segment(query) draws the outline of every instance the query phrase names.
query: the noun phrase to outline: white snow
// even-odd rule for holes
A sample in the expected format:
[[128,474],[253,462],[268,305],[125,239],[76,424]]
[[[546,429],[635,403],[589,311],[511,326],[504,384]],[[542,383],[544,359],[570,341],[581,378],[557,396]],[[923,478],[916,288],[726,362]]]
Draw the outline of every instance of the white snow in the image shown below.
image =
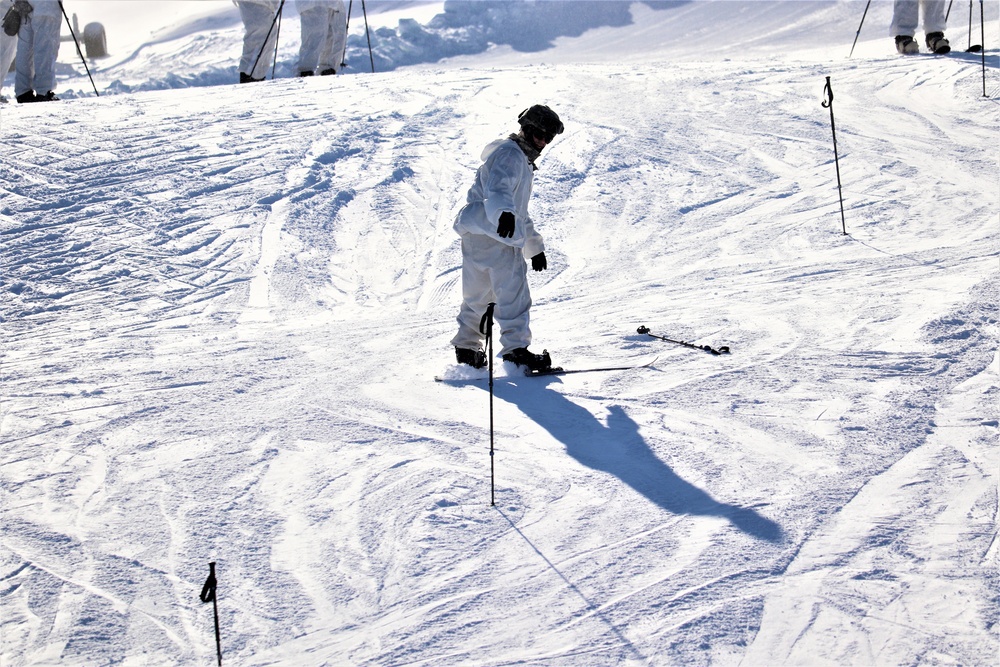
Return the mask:
[[[0,665],[214,664],[213,606],[198,599],[210,562],[216,562],[224,665],[995,665],[1000,650],[998,552],[998,128],[998,7],[986,6],[986,96],[980,55],[964,53],[968,6],[956,2],[949,30],[956,55],[899,57],[887,32],[892,3],[874,2],[849,60],[864,2],[701,2],[627,6],[623,25],[610,2],[561,6],[565,22],[538,19],[546,3],[494,4],[485,24],[435,25],[441,3],[368,3],[378,73],[370,74],[362,20],[355,2],[348,76],[294,78],[299,19],[291,9],[283,22],[275,81],[232,86],[243,31],[231,2],[145,3],[66,1],[67,11],[107,26],[110,57],[89,63],[99,98],[70,46],[61,51],[57,103],[0,106],[4,151],[0,184]],[[568,128],[542,155],[531,210],[548,246],[549,271],[532,275],[534,345],[568,368],[656,362],[640,370],[523,379],[497,360],[493,402],[495,505],[491,505],[490,392],[485,378],[435,382],[434,375],[461,376],[449,346],[459,303],[460,253],[451,225],[487,142],[514,130],[517,112],[537,101],[556,108]],[[829,110],[820,106],[831,78],[847,234],[842,233]],[[639,335],[640,324],[668,338],[732,349],[720,357]],[[515,47],[484,40],[506,22],[520,27]]]

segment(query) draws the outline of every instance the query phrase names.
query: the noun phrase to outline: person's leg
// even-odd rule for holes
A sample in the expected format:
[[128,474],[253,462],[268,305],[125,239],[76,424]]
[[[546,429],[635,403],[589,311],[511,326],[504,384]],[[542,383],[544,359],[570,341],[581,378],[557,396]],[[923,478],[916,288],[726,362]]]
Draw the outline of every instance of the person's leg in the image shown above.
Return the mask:
[[31,21],[34,25],[33,54],[33,75],[32,82],[36,95],[41,96],[55,89],[55,65],[59,50],[61,20],[60,16],[43,15],[33,17]]
[[299,54],[299,73],[312,72],[317,68],[320,57],[321,48],[326,32],[327,12],[325,7],[314,7],[301,12],[300,16],[301,22],[301,42]]
[[18,98],[33,91],[34,65],[34,29],[33,22],[22,22],[18,35],[18,41],[16,59],[15,94]]
[[912,36],[916,34],[919,21],[919,4],[918,0],[894,0],[894,6],[893,17],[890,26],[890,35],[894,37],[902,35]]
[[923,16],[923,27],[925,33],[945,32],[946,27],[945,15],[946,11],[946,3],[942,0],[922,0]]
[[480,331],[481,320],[487,309],[489,303],[495,300],[490,278],[490,264],[494,259],[491,246],[500,245],[487,237],[474,235],[463,235],[461,239],[462,255],[462,286],[463,300],[458,317],[459,330],[451,342],[454,347],[475,350],[482,348],[484,336]]

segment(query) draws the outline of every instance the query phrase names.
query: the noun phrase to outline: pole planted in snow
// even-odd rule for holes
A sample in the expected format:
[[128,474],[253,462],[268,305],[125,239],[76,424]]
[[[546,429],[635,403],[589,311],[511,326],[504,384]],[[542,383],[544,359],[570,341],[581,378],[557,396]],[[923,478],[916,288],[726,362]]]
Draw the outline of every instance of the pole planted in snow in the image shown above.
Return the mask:
[[370,56],[371,70],[373,74],[375,72],[372,49],[369,28],[367,18],[366,10],[366,6],[364,0],[361,0],[362,7],[364,20],[365,24],[365,29],[368,46],[369,54]]
[[491,501],[490,505],[495,507],[495,491],[494,436],[494,414],[493,407],[494,385],[494,361],[492,328],[495,303],[491,302],[488,306],[487,310],[480,322],[480,332],[486,336],[489,362],[489,397],[490,445]]
[[79,44],[77,37],[61,0],[59,0],[59,6],[63,15],[66,20],[69,30],[75,44],[77,52],[84,66],[95,93],[95,96],[100,97],[96,87]]
[[872,0],[868,0],[863,15],[859,24],[853,44],[849,56],[849,60],[852,55],[857,42],[868,10]]
[[[278,9],[266,35],[258,55],[250,69],[249,76],[252,77],[258,63],[267,45],[267,41],[275,27],[283,10],[285,0],[281,0]],[[275,54],[277,53],[277,37],[276,35]],[[273,78],[273,70],[272,72],[272,80]]]
[[[988,97],[986,86],[986,75],[985,52],[986,51],[985,40],[984,18],[983,11],[983,0],[980,0],[981,30],[981,52],[982,70],[983,92],[983,97]],[[971,32],[971,12],[970,14],[970,34]]]
[[217,585],[217,581],[215,571],[216,562],[209,562],[210,573],[204,584],[200,595],[200,599],[203,603],[212,602],[214,613],[214,622],[218,665],[221,667],[222,663],[222,657],[220,631],[216,591]]
[[830,112],[831,123],[837,180],[838,190],[840,201],[840,208],[843,234],[847,235],[842,192],[841,178],[839,168],[839,159],[837,147],[834,116],[833,105],[833,101],[834,97],[831,85],[830,76],[827,76],[824,91],[824,101],[820,104],[825,108],[829,108]]

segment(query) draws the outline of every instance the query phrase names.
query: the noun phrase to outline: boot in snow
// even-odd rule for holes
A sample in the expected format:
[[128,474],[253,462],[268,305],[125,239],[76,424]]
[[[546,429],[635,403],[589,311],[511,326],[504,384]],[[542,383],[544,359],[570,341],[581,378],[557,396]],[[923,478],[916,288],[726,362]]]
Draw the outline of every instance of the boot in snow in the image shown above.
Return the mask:
[[460,364],[465,364],[477,369],[485,367],[487,363],[486,355],[482,349],[474,350],[456,347],[455,349],[457,362]]
[[531,352],[526,348],[517,348],[501,356],[503,360],[531,370],[544,370],[551,367],[551,359],[547,350],[543,350],[543,354],[535,354]]
[[949,41],[945,37],[943,32],[932,32],[926,34],[926,44],[929,50],[936,54],[944,54],[949,53],[951,49]]
[[919,51],[918,43],[914,40],[912,36],[906,35],[899,35],[895,37],[895,44],[898,53],[908,55],[917,54]]

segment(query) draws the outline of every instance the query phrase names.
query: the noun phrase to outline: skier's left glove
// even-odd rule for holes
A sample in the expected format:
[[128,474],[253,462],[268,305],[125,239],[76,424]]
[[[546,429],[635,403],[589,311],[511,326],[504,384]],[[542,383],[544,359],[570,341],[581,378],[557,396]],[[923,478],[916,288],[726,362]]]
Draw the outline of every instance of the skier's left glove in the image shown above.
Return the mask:
[[508,211],[503,211],[500,215],[497,233],[500,238],[511,238],[514,236],[515,228],[515,218],[514,214]]
[[532,267],[534,271],[538,272],[547,269],[547,261],[544,252],[541,252],[531,258]]

